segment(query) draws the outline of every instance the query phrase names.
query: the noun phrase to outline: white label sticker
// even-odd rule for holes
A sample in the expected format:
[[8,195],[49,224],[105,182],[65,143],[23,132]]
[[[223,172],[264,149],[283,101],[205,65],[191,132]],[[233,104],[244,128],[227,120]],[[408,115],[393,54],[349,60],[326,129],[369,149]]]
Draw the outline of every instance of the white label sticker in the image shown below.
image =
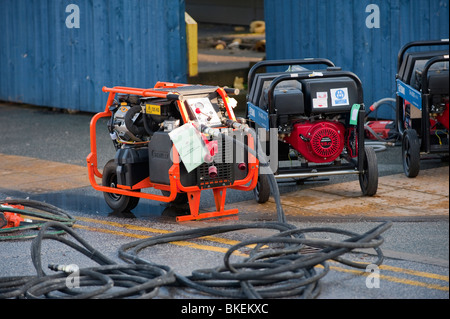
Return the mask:
[[314,99],[313,100],[313,108],[327,108],[328,106],[328,100],[325,98],[316,98]]
[[317,92],[316,95],[317,98],[320,99],[327,99],[328,97],[328,92]]
[[338,106],[349,105],[348,90],[347,88],[339,88],[337,89],[331,89],[330,91],[332,103],[332,106]]
[[356,122],[357,120],[359,109],[356,109],[356,108],[352,110],[351,119],[351,121],[355,121]]

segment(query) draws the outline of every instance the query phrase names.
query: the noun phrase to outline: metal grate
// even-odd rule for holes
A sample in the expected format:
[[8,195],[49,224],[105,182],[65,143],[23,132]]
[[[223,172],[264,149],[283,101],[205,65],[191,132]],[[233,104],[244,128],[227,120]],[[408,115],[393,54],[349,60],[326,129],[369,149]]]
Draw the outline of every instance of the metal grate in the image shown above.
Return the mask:
[[[213,163],[204,163],[197,168],[197,176],[198,184],[197,184],[199,188],[210,188],[214,187],[232,185],[234,182],[234,170],[235,164],[233,160],[234,149],[232,143],[227,143],[223,138],[219,144],[218,152],[215,156],[215,159]],[[209,172],[209,167],[213,165],[217,168],[217,177],[210,177]]]

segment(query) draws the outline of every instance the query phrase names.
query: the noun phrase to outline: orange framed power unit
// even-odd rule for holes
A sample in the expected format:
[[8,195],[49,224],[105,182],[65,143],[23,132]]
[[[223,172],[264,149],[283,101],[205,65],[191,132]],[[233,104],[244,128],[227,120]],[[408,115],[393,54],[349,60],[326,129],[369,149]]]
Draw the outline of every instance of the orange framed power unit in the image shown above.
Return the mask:
[[[94,115],[90,123],[90,153],[87,157],[89,179],[93,188],[102,192],[108,205],[115,211],[130,211],[136,207],[141,198],[164,202],[189,203],[189,215],[177,216],[177,222],[238,214],[238,209],[225,209],[225,201],[228,188],[249,191],[255,188],[258,178],[258,160],[252,153],[255,143],[252,136],[239,129],[243,124],[236,119],[232,105],[235,100],[230,98],[227,94],[238,94],[238,90],[214,86],[159,82],[152,89],[124,87],[102,88],[103,92],[109,93],[105,110]],[[98,165],[96,130],[98,120],[105,117],[109,118],[107,126],[116,151],[114,159],[109,160],[100,172]],[[201,191],[212,189],[216,210],[211,212],[200,213]],[[145,191],[151,188],[160,192]]]

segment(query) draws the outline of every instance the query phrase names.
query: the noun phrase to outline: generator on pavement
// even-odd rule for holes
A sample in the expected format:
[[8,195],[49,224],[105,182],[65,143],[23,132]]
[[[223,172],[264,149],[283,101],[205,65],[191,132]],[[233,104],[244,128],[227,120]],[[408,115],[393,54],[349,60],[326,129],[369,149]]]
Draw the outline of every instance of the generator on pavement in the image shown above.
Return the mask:
[[[412,178],[419,174],[421,156],[432,154],[448,157],[449,147],[449,39],[443,40],[417,41],[408,43],[401,48],[398,54],[396,82],[397,93],[396,102],[396,121],[397,129],[402,137],[402,160],[405,176]],[[442,50],[436,50],[439,46]]]
[[[213,86],[158,82],[153,89],[144,89],[125,87],[103,88],[109,95],[105,110],[95,115],[91,120],[90,129],[91,151],[87,158],[90,182],[95,189],[103,192],[107,204],[115,211],[129,211],[136,207],[140,198],[166,202],[189,203],[189,215],[176,217],[178,221],[182,221],[238,214],[238,209],[225,210],[226,189],[251,190],[256,186],[258,171],[258,159],[248,151],[254,149],[254,141],[252,136],[245,133],[237,121],[233,109],[233,100],[227,94],[238,94],[238,90]],[[101,173],[97,165],[96,124],[101,117],[109,117],[108,128],[116,152],[114,159],[108,160]],[[212,190],[217,211],[206,213],[199,213],[201,191]],[[244,151],[237,150],[237,145],[245,145]],[[146,192],[150,187],[161,192]],[[101,179],[101,183],[96,181],[96,177]]]
[[[378,186],[378,171],[376,154],[372,148],[364,145],[364,123],[365,111],[361,81],[354,73],[343,71],[328,59],[312,59],[270,60],[259,62],[252,67],[248,76],[247,119],[250,126],[255,129],[269,159],[271,168],[277,180],[302,180],[314,177],[351,174],[358,175],[362,194],[369,196],[376,194]],[[268,200],[270,192],[266,175],[260,172],[255,190],[256,201],[262,203]],[[284,71],[270,70],[269,67],[282,68]]]

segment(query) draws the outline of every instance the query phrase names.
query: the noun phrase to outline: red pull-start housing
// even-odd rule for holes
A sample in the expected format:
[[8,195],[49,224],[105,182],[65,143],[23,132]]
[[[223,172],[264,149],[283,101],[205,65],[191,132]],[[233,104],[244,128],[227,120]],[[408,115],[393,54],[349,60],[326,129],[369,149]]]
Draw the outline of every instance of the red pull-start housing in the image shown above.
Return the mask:
[[304,122],[294,124],[292,132],[285,140],[288,143],[302,155],[307,161],[315,163],[324,163],[333,161],[342,153],[345,139],[345,128],[343,124],[339,122],[323,121],[318,121],[316,122]]

